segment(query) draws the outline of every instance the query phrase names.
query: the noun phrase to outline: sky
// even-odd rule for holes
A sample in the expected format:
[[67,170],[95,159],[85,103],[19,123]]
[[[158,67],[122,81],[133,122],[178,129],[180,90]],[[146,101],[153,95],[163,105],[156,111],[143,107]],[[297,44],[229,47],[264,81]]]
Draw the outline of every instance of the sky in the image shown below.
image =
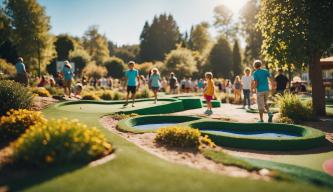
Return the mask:
[[[145,21],[151,22],[154,16],[163,13],[169,13],[173,15],[179,27],[181,32],[189,31],[192,25],[205,21],[212,23],[214,18],[213,14],[214,7],[221,4],[228,6],[234,13],[237,19],[238,13],[247,0],[36,0],[46,8],[47,15],[51,17],[51,32],[57,35],[63,33],[67,33],[76,36],[82,36],[89,26],[94,25],[99,26],[99,31],[107,36],[108,39],[120,45],[125,44],[135,44],[139,43],[139,37]],[[212,28],[210,31],[213,37],[216,35],[216,31]]]

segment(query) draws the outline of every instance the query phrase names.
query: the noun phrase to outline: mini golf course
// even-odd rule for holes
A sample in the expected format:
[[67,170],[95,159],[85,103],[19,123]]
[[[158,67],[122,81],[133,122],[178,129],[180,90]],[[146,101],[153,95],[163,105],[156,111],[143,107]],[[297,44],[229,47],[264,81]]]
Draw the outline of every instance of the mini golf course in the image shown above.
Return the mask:
[[[116,149],[115,153],[116,157],[111,161],[96,167],[83,166],[65,167],[48,169],[48,171],[26,173],[25,177],[13,180],[0,182],[9,186],[12,191],[113,191],[117,192],[130,191],[216,191],[226,190],[239,191],[327,191],[333,190],[333,178],[323,172],[322,164],[333,157],[333,151],[327,151],[322,153],[294,155],[292,154],[274,159],[275,162],[243,158],[253,165],[281,171],[300,178],[299,182],[277,181],[263,181],[219,175],[208,171],[191,168],[183,165],[175,164],[159,158],[145,151],[134,144],[107,130],[100,124],[100,117],[114,113],[137,113],[141,115],[164,114],[202,107],[202,102],[200,98],[174,98],[172,99],[162,99],[155,105],[151,99],[143,99],[136,103],[135,107],[128,106],[123,108],[124,101],[103,102],[99,101],[79,101],[65,102],[53,105],[42,111],[47,118],[59,118],[66,117],[70,119],[77,119],[83,123],[101,129]],[[218,129],[228,130],[236,128],[240,125],[221,121],[215,121],[203,118],[186,116],[176,117],[169,115],[158,115],[156,119],[145,116],[119,122],[119,127],[124,130],[139,133],[153,131],[158,127],[183,123],[203,131],[210,131]],[[255,135],[255,141],[271,139],[281,142],[299,140],[304,142],[316,140],[305,145],[313,146],[322,145],[322,132],[306,127],[284,127],[278,123],[273,126],[263,126],[269,124],[243,124],[244,129],[258,128],[259,127],[270,131],[291,128],[296,129],[286,134],[296,134],[295,138],[279,138],[273,137],[259,138]],[[240,141],[246,138],[247,142],[254,138],[245,133],[240,137],[237,129],[236,136],[224,133],[209,133],[220,138],[236,138]],[[142,128],[134,127],[147,124],[159,124],[154,127]],[[309,182],[317,184],[324,187],[318,187],[309,184]],[[306,159],[310,159],[312,163],[306,163]],[[286,162],[280,158],[287,158]],[[332,167],[329,162],[327,167]]]
[[203,133],[207,135],[217,144],[223,147],[225,146],[244,149],[265,150],[280,150],[278,151],[309,149],[329,145],[325,138],[325,134],[318,130],[308,127],[296,125],[281,124],[269,123],[271,124],[259,123],[236,123],[221,121],[206,119],[198,119],[197,117],[185,116],[142,116],[123,120],[118,123],[118,128],[124,131],[128,131],[136,133],[145,132],[149,132],[157,130],[159,128],[174,125],[184,125],[198,129]]

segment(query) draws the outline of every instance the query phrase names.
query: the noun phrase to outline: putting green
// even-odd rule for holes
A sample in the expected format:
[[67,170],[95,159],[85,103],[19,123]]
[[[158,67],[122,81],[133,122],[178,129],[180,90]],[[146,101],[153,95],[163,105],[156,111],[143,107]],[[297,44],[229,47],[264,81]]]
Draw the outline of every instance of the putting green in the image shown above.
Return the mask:
[[59,109],[62,110],[75,112],[86,113],[113,113],[125,111],[129,111],[141,109],[148,107],[155,106],[157,106],[171,103],[171,101],[160,101],[156,104],[155,105],[153,101],[141,101],[135,103],[135,107],[132,107],[131,102],[128,106],[124,107],[124,102],[118,104],[114,103],[98,103],[100,104],[94,103],[82,103],[66,105],[60,106]]

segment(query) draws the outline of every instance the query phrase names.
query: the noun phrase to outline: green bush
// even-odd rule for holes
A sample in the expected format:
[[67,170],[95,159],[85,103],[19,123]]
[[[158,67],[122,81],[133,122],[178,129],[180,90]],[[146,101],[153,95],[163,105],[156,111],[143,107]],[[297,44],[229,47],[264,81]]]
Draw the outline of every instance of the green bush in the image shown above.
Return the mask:
[[104,91],[102,92],[98,95],[100,99],[105,100],[112,100],[113,93],[111,92],[113,91]]
[[137,98],[149,98],[153,96],[153,94],[151,90],[147,87],[142,88],[144,89],[139,89],[138,93],[136,95]]
[[6,115],[1,117],[0,122],[0,140],[4,142],[6,142],[11,141],[16,139],[28,129],[29,127],[38,123],[44,123],[47,121],[46,120],[40,112],[25,110],[27,109],[20,109],[18,110],[10,110]]
[[171,127],[160,128],[162,129],[157,130],[157,134],[155,138],[156,143],[170,147],[187,147],[196,148],[199,146],[200,142],[200,138],[201,134],[199,130],[188,127],[169,126]]
[[29,91],[29,89],[16,82],[7,80],[0,80],[0,116],[5,114],[11,109],[28,109],[31,107],[33,98],[33,94]]
[[48,90],[43,87],[34,87],[36,88],[31,88],[31,92],[41,97],[50,97],[51,95]]
[[117,57],[112,57],[104,63],[104,65],[106,68],[108,72],[108,76],[110,76],[114,78],[122,78],[124,73],[123,72],[125,68],[125,64],[123,60]]
[[286,117],[290,119],[295,122],[304,121],[309,120],[313,118],[312,107],[313,106],[309,103],[302,102],[302,100],[296,95],[289,93],[285,93],[284,95],[280,95],[276,96],[276,100],[280,110],[281,117]]
[[8,76],[14,77],[16,73],[15,65],[12,64],[3,59],[0,58],[0,74],[1,72]]
[[103,134],[97,128],[89,128],[75,120],[61,119],[59,120],[51,120],[44,124],[37,124],[31,127],[17,140],[10,145],[13,151],[12,158],[15,163],[31,166],[42,167],[42,166],[69,163],[75,162],[82,163],[88,162],[104,156],[112,152],[112,147]]
[[50,94],[55,96],[59,96],[64,95],[64,89],[62,88],[57,87],[45,86],[45,90],[46,88]]
[[115,91],[113,94],[112,98],[114,99],[112,100],[121,100],[125,98],[125,95],[122,93],[118,91]]
[[93,93],[88,93],[82,96],[82,100],[99,100],[100,98],[96,95]]
[[139,115],[134,113],[128,114],[118,113],[120,114],[115,114],[111,115],[112,118],[116,120],[121,120],[130,118],[139,116]]
[[294,124],[294,121],[291,119],[287,117],[280,117],[277,119],[277,123],[293,124]]

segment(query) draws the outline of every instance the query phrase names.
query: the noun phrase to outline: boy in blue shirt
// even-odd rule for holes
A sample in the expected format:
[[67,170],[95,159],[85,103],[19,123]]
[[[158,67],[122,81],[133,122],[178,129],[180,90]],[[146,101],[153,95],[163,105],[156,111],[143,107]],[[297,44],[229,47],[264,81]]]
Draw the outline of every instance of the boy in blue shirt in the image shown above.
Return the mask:
[[135,107],[134,102],[135,104],[135,97],[137,88],[140,87],[140,83],[139,74],[138,70],[134,69],[135,62],[134,61],[130,61],[128,64],[129,69],[126,71],[125,72],[125,81],[127,85],[127,89],[126,102],[124,105],[124,107],[128,105],[129,93],[131,93],[132,99],[132,107]]
[[272,120],[273,114],[269,111],[269,107],[267,103],[269,92],[269,84],[268,79],[272,78],[271,77],[270,73],[266,70],[265,69],[261,69],[262,63],[260,60],[256,60],[253,65],[255,69],[255,71],[253,74],[253,79],[254,79],[252,88],[254,89],[254,92],[257,91],[257,103],[260,117],[260,121],[258,122],[264,122],[263,119],[263,114],[265,110],[265,108],[268,113],[269,119],[268,117],[268,122],[272,122]]
[[68,61],[64,61],[63,73],[64,79],[64,91],[65,97],[67,92],[69,97],[70,99],[71,97],[71,87],[72,81],[74,74],[72,68],[72,67]]

